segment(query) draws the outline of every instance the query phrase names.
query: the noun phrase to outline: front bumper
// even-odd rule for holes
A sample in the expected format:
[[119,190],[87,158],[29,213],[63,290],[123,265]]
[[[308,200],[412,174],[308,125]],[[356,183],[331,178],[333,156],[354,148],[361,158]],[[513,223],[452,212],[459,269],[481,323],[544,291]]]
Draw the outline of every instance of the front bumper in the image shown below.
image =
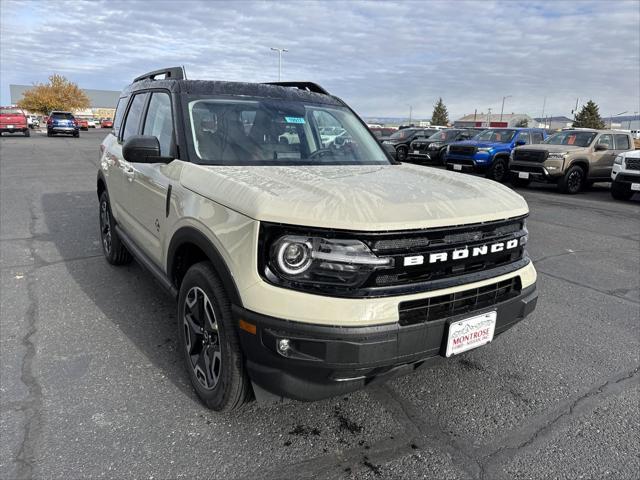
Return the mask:
[[[428,322],[402,326],[398,323],[364,327],[346,327],[328,326],[289,321],[263,315],[239,307],[233,306],[234,315],[237,322],[243,321],[255,326],[255,334],[239,327],[238,331],[250,377],[260,387],[273,394],[304,401],[313,401],[357,390],[375,381],[410,372],[423,365],[427,359],[441,355],[445,352],[449,324],[454,321],[495,310],[497,314],[495,332],[496,336],[510,328],[533,311],[537,301],[536,284],[523,288],[518,296],[486,308]],[[289,339],[290,349],[286,356],[278,352],[277,346],[280,339]]]
[[563,160],[554,160],[552,161],[543,163],[529,162],[519,162],[511,161],[509,165],[509,170],[511,175],[517,177],[521,172],[528,173],[529,179],[540,182],[556,182],[564,175]]

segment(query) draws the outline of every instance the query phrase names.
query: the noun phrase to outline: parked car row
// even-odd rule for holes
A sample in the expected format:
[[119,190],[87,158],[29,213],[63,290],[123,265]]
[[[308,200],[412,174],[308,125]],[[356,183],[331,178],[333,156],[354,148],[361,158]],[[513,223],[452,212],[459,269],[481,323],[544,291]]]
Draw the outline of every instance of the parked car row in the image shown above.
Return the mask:
[[[42,117],[43,123],[45,123],[47,128],[47,136],[51,137],[58,134],[65,134],[79,137],[79,130],[87,130],[90,128],[113,128],[113,123],[111,118],[104,118],[100,120],[95,119],[77,118],[70,112],[62,111],[53,111],[47,116]],[[31,129],[40,127],[40,118],[34,115],[26,115],[22,109],[15,107],[0,107],[0,134],[5,133],[21,133],[29,138]]]
[[562,193],[574,194],[597,181],[612,182],[611,192],[615,199],[631,198],[635,191],[640,191],[640,151],[636,150],[630,133],[615,130],[567,129],[548,136],[545,130],[534,128],[494,128],[478,131],[454,128],[440,131],[427,138],[418,137],[411,141],[408,155],[404,157],[397,152],[396,158],[401,161],[405,158],[410,161],[443,164],[450,170],[483,173],[489,178],[501,182],[509,181],[516,186],[523,187],[529,185],[532,181],[556,184]]

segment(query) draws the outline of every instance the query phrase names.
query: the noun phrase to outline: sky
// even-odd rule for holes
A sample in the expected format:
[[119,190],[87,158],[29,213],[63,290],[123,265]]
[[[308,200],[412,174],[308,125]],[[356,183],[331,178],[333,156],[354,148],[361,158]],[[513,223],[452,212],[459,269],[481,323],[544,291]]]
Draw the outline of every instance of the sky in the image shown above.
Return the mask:
[[180,1],[148,0],[143,2],[111,0],[31,1],[0,0],[0,104],[10,103],[9,85],[45,82],[52,73],[62,74],[83,88],[120,90],[139,74],[162,67],[184,65],[190,78],[257,82],[278,80],[278,56],[270,47],[284,48],[282,80],[312,80],[346,101],[362,116],[408,116],[411,105],[414,118],[430,118],[435,101],[442,96],[452,119],[489,108],[497,114],[506,95],[504,113],[525,113],[539,118],[545,105],[545,115],[570,115],[578,97],[581,104],[592,98],[599,105],[602,116],[640,111],[640,0],[524,2],[515,1],[396,1],[377,2],[328,0],[323,2]]

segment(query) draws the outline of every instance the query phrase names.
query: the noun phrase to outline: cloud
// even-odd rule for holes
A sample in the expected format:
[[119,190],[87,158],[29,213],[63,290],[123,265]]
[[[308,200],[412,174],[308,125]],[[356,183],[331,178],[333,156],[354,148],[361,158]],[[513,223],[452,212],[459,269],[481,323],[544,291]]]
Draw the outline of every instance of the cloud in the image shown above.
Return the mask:
[[640,46],[640,13],[637,2],[398,2],[265,2],[161,1],[141,2],[101,0],[88,2],[21,2],[3,1],[1,15],[2,26],[0,55],[2,103],[8,103],[8,84],[44,81],[51,72],[61,73],[86,88],[122,89],[137,74],[160,67],[184,64],[190,77],[246,81],[268,81],[277,79],[277,55],[269,49],[273,46],[288,48],[283,57],[283,79],[314,80],[347,101],[362,115],[402,115],[412,106],[415,116],[428,117],[437,98],[443,97],[453,118],[475,111],[499,110],[503,95],[510,95],[504,111],[540,115],[544,96],[549,114],[568,114],[578,97],[595,99],[604,114],[639,110]]

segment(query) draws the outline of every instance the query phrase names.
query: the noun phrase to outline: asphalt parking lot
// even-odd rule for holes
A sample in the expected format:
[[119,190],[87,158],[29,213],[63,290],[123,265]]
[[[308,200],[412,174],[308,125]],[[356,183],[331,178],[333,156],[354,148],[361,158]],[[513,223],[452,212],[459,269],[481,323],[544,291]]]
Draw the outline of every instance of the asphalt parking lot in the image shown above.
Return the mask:
[[563,196],[547,185],[520,190],[531,206],[529,251],[538,270],[539,304],[534,314],[487,346],[391,382],[346,396],[311,404],[293,402],[265,407],[254,403],[236,413],[222,415],[208,411],[197,401],[177,353],[175,307],[137,263],[120,269],[106,264],[99,243],[95,183],[99,144],[106,131],[89,130],[76,139],[34,132],[31,138],[3,136],[0,140],[0,205],[1,341],[0,479],[27,478],[245,478],[278,479],[326,478],[457,479],[601,478],[634,479],[640,475],[639,355],[640,351],[640,201],[620,202],[611,199],[607,184],[599,184],[581,195]]

